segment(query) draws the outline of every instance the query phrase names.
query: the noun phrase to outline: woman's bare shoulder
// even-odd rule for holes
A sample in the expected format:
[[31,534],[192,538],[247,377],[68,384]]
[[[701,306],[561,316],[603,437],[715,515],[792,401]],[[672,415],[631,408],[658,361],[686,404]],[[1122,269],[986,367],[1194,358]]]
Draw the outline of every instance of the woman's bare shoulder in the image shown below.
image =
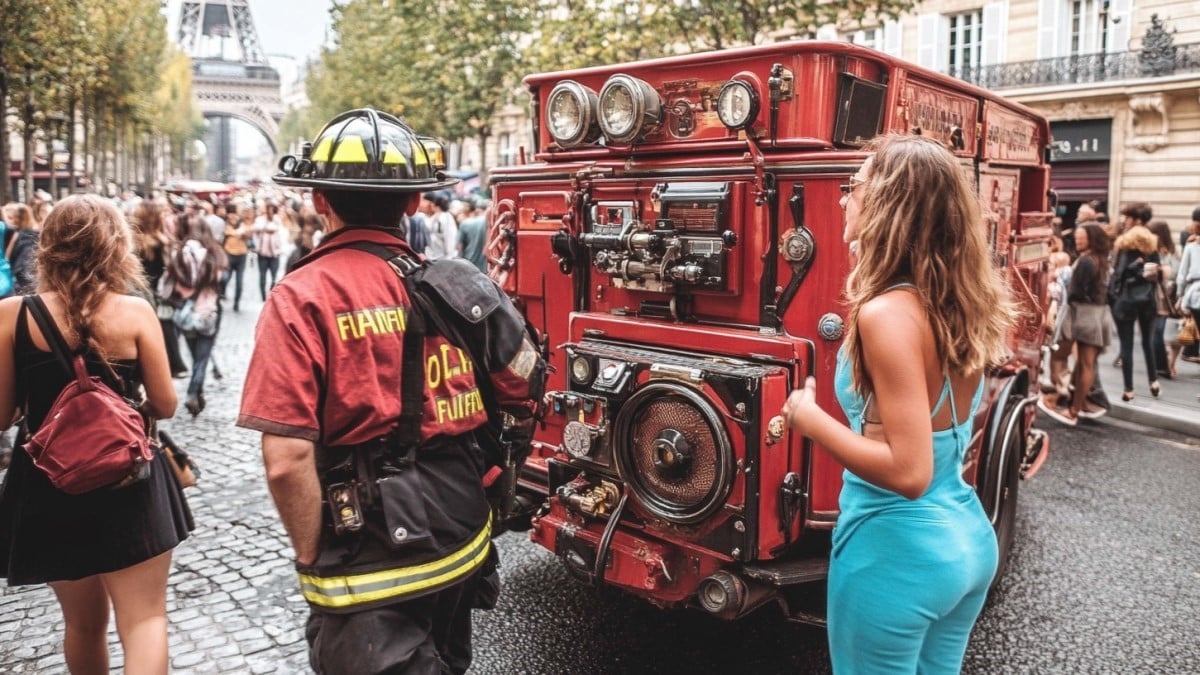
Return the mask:
[[23,296],[14,296],[0,300],[0,325],[7,326],[11,326],[15,325],[15,320],[23,301]]
[[157,319],[154,309],[147,300],[139,296],[112,293],[107,296],[101,309],[102,313],[106,314],[108,319],[116,319],[120,321],[127,321],[131,320],[139,322]]
[[889,330],[914,321],[919,325],[928,323],[924,308],[918,295],[909,288],[897,288],[885,292],[865,302],[860,309],[857,319],[861,328],[881,330]]

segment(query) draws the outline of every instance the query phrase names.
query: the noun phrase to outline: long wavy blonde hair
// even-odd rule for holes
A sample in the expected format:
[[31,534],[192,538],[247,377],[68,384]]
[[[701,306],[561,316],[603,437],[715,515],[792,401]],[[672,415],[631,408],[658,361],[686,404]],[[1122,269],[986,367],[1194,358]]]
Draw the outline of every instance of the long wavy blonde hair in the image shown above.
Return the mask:
[[54,292],[65,303],[67,323],[64,335],[69,340],[84,343],[95,353],[104,358],[105,352],[94,336],[92,323],[106,291],[121,294],[146,294],[143,270],[134,250],[132,230],[120,212],[110,203],[92,194],[67,197],[53,209],[42,227],[37,255],[37,289],[39,293]]
[[865,185],[861,212],[858,221],[858,259],[846,282],[846,297],[850,309],[845,350],[851,363],[854,388],[863,396],[872,389],[871,378],[865,367],[857,325],[858,314],[863,305],[897,283],[906,282],[914,285],[930,322],[941,369],[964,376],[1004,361],[1008,355],[1005,334],[1017,315],[1007,284],[995,264],[988,244],[980,204],[965,167],[940,143],[929,137],[890,135],[875,139],[868,149],[874,152]]

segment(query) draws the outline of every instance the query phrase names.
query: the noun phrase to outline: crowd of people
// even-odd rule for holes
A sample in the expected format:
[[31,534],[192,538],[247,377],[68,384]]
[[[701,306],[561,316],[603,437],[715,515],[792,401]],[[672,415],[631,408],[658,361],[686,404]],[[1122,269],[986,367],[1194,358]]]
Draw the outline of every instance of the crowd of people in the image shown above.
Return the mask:
[[[1056,222],[1061,237],[1055,239],[1051,258],[1055,270],[1050,289],[1051,307],[1046,324],[1049,378],[1037,406],[1060,423],[1073,426],[1081,419],[1104,416],[1110,405],[1096,374],[1098,360],[1116,337],[1118,352],[1113,365],[1122,370],[1122,401],[1133,401],[1137,394],[1134,372],[1135,357],[1144,359],[1148,393],[1156,399],[1163,393],[1160,379],[1173,380],[1178,376],[1178,359],[1200,363],[1196,325],[1200,314],[1200,207],[1194,210],[1191,222],[1176,239],[1167,221],[1153,218],[1153,207],[1140,201],[1121,208],[1119,221],[1111,221],[1096,202],[1080,204],[1073,227],[1064,229]],[[1141,337],[1140,354],[1135,354],[1135,337]]]

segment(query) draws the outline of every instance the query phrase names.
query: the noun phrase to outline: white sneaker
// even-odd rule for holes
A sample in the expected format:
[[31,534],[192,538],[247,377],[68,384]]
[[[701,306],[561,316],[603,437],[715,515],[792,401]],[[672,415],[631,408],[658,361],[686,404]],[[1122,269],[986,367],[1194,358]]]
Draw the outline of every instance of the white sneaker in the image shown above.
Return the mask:
[[1077,420],[1069,415],[1068,410],[1047,405],[1044,398],[1040,397],[1037,402],[1037,407],[1044,413],[1062,424],[1073,427],[1077,425]]
[[1098,419],[1106,415],[1109,411],[1102,407],[1090,410],[1085,407],[1078,413],[1078,417],[1088,419]]

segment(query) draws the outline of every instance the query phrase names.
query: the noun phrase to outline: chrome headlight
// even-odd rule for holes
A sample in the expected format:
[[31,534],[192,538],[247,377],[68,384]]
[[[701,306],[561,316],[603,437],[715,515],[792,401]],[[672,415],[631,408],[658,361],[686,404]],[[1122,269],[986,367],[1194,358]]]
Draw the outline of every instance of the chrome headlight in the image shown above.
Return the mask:
[[758,94],[750,83],[740,80],[731,80],[721,88],[717,102],[717,112],[722,123],[731,129],[739,130],[749,127],[756,119],[759,108],[759,101]]
[[568,148],[595,141],[599,136],[599,129],[596,120],[597,95],[593,90],[574,81],[567,80],[560,83],[553,88],[547,100],[547,127],[552,138],[562,147]]
[[574,355],[570,361],[570,368],[571,378],[574,383],[581,385],[588,385],[592,382],[593,368],[592,363],[589,357],[581,355]]
[[636,141],[645,132],[659,124],[663,115],[661,98],[651,85],[644,81],[624,74],[618,74],[609,79],[601,91],[599,98],[599,124],[608,140],[617,143],[628,143]]

